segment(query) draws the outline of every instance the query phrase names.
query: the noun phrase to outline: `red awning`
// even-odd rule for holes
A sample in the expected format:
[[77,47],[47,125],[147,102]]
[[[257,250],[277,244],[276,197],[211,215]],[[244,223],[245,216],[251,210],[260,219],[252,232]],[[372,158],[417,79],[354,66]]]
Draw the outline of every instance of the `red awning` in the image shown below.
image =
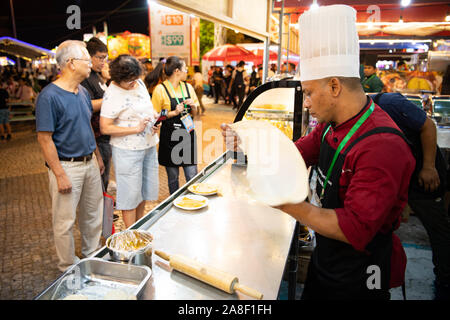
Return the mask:
[[247,61],[254,61],[257,57],[250,51],[240,46],[228,44],[214,48],[205,54],[202,59],[209,61],[238,61],[242,60]]

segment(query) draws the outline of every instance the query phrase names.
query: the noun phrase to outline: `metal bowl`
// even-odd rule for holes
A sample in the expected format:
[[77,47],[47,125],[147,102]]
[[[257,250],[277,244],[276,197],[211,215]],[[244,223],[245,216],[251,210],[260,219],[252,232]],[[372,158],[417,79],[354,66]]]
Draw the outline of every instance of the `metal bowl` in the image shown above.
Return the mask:
[[[129,229],[121,232],[114,234],[106,240],[106,246],[111,256],[112,260],[120,262],[129,262],[133,263],[137,265],[146,265],[151,267],[152,245],[152,241],[146,246],[137,250],[132,250],[128,251],[122,250],[118,250],[111,247],[110,244],[111,240],[115,237],[117,237],[126,232],[129,232]],[[153,238],[153,236],[149,232],[145,231],[137,230],[133,230],[133,231],[149,235]]]

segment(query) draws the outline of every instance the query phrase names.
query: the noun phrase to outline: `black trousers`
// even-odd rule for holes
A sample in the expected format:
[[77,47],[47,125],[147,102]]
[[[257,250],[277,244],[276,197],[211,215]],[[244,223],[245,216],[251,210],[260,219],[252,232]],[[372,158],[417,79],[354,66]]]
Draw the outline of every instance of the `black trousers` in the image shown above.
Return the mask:
[[[245,95],[245,85],[240,85],[242,86],[237,86],[232,88],[231,93],[231,99],[233,103],[233,108],[239,109],[241,106],[243,102]],[[236,102],[236,97],[237,95],[239,99],[239,103]]]
[[102,139],[101,137],[96,140],[98,149],[103,161],[105,168],[104,172],[101,177],[104,186],[106,191],[108,187],[110,175],[111,163],[112,152],[112,148],[108,140]]
[[434,271],[437,281],[443,283],[450,284],[450,219],[446,211],[443,197],[435,199],[420,199],[420,197],[410,193],[408,203],[413,211],[422,223],[429,237],[432,250],[432,259],[434,266]]
[[217,104],[219,99],[221,96],[225,99],[222,94],[222,86],[221,82],[214,82],[214,93],[215,103]]

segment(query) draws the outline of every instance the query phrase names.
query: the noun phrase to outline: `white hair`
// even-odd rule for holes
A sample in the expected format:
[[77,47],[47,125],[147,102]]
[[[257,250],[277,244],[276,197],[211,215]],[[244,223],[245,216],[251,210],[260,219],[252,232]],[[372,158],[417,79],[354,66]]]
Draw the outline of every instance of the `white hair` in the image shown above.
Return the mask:
[[86,44],[82,41],[76,40],[66,40],[59,45],[56,51],[56,59],[58,66],[62,69],[64,68],[68,60],[72,58],[78,58],[78,59],[82,58],[83,54],[82,48],[86,48]]

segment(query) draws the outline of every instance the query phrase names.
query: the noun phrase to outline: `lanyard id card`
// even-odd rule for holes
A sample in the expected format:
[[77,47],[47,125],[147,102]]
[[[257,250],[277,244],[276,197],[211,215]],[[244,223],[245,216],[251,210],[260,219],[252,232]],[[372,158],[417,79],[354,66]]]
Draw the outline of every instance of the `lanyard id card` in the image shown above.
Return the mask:
[[[185,103],[185,108],[182,113],[181,121],[183,124],[183,125],[185,128],[189,133],[193,131],[195,127],[191,115],[187,112],[187,108]],[[169,80],[169,86],[171,87],[174,97],[179,105],[180,102],[176,95],[175,91],[172,85]],[[181,83],[180,84],[180,88],[183,98],[183,102],[186,100],[184,94],[183,89]]]
[[193,120],[190,114],[185,114],[185,115],[181,117],[181,121],[183,124],[185,128],[189,133],[193,131],[195,127],[194,124]]

